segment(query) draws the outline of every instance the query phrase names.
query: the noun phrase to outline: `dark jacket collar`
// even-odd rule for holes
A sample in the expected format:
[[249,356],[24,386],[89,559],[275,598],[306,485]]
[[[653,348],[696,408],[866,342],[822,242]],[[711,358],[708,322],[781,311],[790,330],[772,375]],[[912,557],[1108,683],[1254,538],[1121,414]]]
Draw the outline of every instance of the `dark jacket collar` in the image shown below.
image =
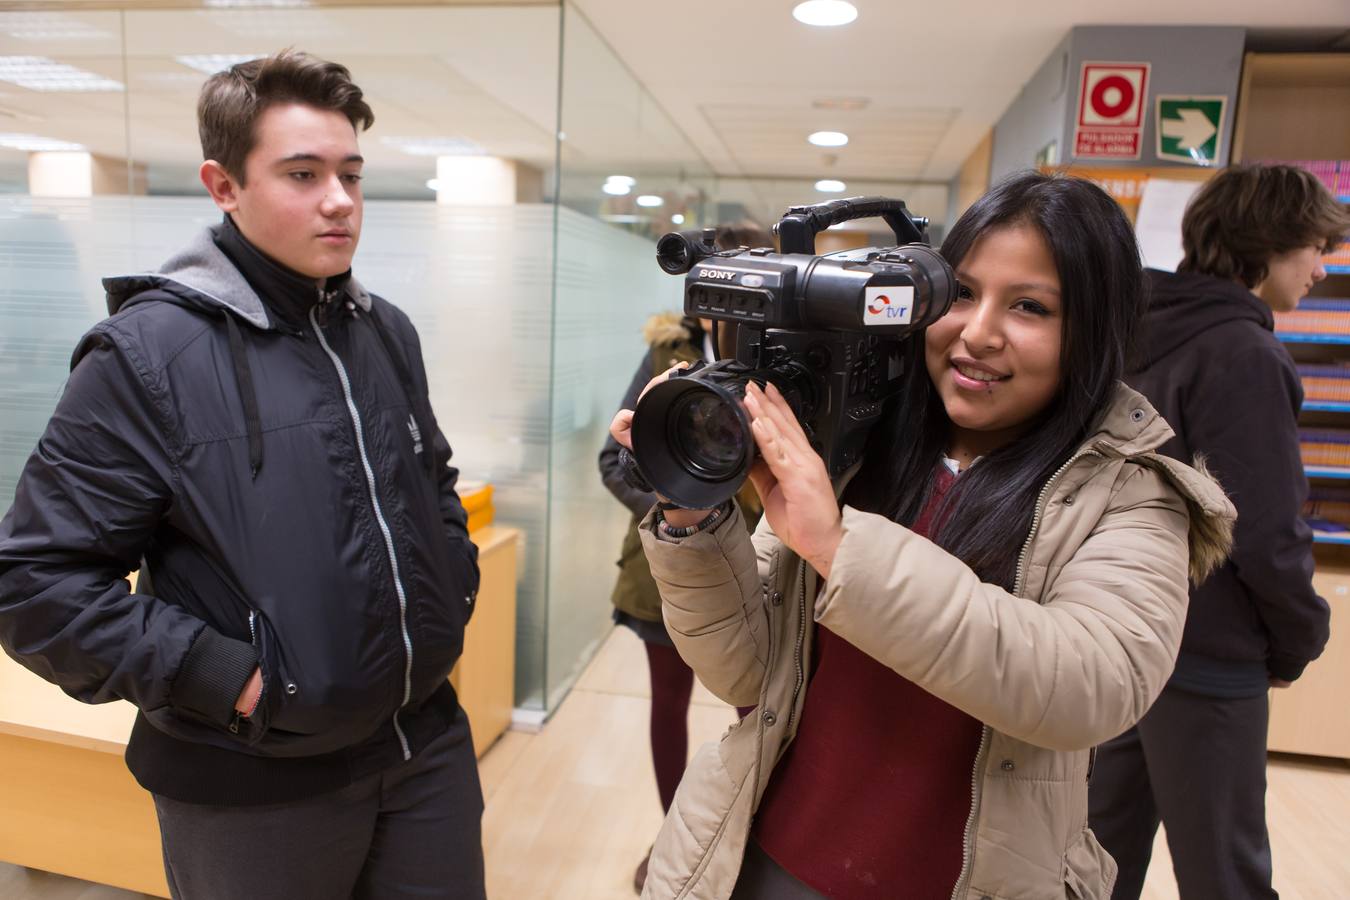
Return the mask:
[[329,278],[321,285],[319,281],[300,274],[273,260],[247,240],[227,213],[222,225],[214,234],[215,243],[241,273],[269,311],[279,320],[293,327],[303,327],[310,308],[322,299],[330,300],[338,296],[347,286],[351,278],[351,270]]

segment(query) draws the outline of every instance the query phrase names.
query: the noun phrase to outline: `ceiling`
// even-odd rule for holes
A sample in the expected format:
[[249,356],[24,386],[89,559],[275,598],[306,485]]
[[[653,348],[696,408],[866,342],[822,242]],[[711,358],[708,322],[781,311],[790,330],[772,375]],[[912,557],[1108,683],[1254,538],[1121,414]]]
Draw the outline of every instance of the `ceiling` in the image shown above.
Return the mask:
[[[1350,0],[1132,0],[1128,3],[1093,0],[951,0],[921,3],[908,0],[851,0],[860,12],[853,24],[834,28],[804,26],[790,16],[796,0],[684,0],[677,5],[641,0],[573,0],[719,175],[735,175],[950,180],[973,148],[1000,117],[1045,58],[1075,25],[1239,25],[1257,29],[1350,29]],[[851,135],[847,148],[825,152],[806,143],[805,135],[818,130],[839,130]],[[852,101],[856,109],[828,108],[839,101]]]
[[[407,141],[466,141],[482,152],[514,158],[550,174],[561,151],[563,199],[617,219],[642,213],[629,198],[605,198],[600,189],[607,174],[623,173],[669,198],[695,196],[717,176],[716,192],[769,220],[789,204],[818,199],[810,185],[823,176],[849,181],[849,193],[868,190],[898,194],[937,220],[945,213],[945,185],[1073,24],[1228,24],[1248,26],[1293,46],[1350,28],[1350,0],[1135,0],[1131,3],[963,0],[923,5],[892,0],[857,0],[859,20],[837,29],[811,28],[790,18],[794,0],[656,2],[652,0],[576,0],[564,17],[549,3],[400,4],[331,0],[127,0],[125,10],[107,9],[112,0],[9,4],[0,0],[0,57],[41,56],[126,85],[120,92],[37,91],[0,81],[0,133],[34,134],[81,144],[101,155],[146,164],[152,191],[195,191],[199,149],[192,110],[205,75],[181,58],[212,54],[261,54],[292,45],[348,65],[376,111],[376,126],[362,138],[368,190],[379,196],[431,199],[425,182],[435,174],[435,156],[410,153]],[[24,152],[0,148],[0,185],[23,178]],[[849,145],[829,151],[810,146],[804,137],[814,130],[845,131]]]

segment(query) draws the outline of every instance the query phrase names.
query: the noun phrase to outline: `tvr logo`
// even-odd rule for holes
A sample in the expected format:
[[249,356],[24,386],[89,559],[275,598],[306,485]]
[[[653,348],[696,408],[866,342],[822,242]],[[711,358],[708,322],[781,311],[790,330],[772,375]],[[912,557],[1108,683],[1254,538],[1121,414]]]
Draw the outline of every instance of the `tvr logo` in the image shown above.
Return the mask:
[[886,288],[867,288],[865,292],[865,312],[863,317],[865,325],[883,325],[910,324],[912,317],[913,295],[913,286],[895,286]]

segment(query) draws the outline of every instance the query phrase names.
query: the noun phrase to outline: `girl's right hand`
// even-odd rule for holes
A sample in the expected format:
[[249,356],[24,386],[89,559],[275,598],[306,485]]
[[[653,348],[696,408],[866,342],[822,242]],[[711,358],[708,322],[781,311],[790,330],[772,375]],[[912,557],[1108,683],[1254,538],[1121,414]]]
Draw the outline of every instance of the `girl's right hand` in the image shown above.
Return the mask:
[[[632,422],[634,414],[634,410],[621,409],[613,419],[610,428],[610,434],[620,446],[632,452],[631,434]],[[671,367],[661,374],[651,379],[643,389],[638,398],[639,402],[646,393],[658,384],[667,380],[675,372],[689,367],[689,362],[681,362]]]

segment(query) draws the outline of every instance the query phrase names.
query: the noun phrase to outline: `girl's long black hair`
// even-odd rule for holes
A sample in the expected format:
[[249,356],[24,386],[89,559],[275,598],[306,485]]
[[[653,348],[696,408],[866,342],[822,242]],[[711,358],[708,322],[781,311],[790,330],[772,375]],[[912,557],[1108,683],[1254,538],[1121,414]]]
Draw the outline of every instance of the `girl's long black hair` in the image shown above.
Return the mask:
[[[1036,228],[1050,246],[1060,280],[1063,314],[1060,386],[1055,398],[1020,437],[991,453],[961,476],[944,500],[934,541],[972,567],[982,580],[1013,589],[1020,550],[1028,534],[1041,487],[1099,425],[1124,369],[1136,323],[1143,312],[1145,285],[1134,231],[1119,206],[1101,188],[1084,179],[1027,172],[1003,180],[960,216],[940,251],[955,269],[979,239],[997,228],[1026,225]],[[919,333],[904,347],[908,376],[869,438],[862,466],[844,494],[847,504],[912,525],[929,495],[935,472],[948,445],[950,422],[925,366],[923,333]]]

